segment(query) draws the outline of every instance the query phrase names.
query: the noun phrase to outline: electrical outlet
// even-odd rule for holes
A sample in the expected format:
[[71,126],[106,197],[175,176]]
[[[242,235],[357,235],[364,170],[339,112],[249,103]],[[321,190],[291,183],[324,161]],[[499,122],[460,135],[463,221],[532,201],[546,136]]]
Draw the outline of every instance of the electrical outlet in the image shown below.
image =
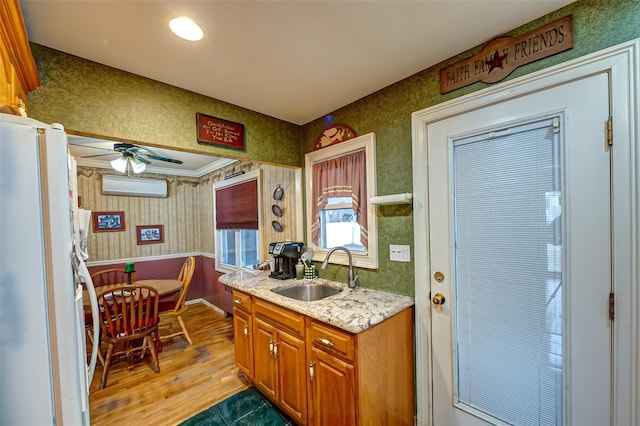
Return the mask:
[[410,262],[410,245],[390,245],[390,260],[393,261],[406,262]]

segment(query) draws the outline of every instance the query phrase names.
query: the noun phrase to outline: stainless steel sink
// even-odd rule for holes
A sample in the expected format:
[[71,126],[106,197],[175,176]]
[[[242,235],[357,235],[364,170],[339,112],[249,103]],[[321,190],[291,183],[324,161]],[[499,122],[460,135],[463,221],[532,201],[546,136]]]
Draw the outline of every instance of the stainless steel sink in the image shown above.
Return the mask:
[[302,284],[294,286],[276,289],[272,289],[272,291],[280,295],[302,301],[314,301],[323,299],[327,297],[335,295],[341,292],[343,289],[320,284]]

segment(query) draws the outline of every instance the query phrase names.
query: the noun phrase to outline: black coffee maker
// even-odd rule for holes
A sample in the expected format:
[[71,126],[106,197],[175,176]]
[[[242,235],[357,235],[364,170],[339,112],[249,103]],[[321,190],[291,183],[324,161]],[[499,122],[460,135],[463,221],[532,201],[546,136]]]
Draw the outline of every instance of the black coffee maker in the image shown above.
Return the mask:
[[268,252],[274,257],[274,270],[271,272],[270,277],[283,280],[288,279],[295,278],[296,276],[295,266],[300,259],[303,248],[303,242],[275,242],[270,243]]

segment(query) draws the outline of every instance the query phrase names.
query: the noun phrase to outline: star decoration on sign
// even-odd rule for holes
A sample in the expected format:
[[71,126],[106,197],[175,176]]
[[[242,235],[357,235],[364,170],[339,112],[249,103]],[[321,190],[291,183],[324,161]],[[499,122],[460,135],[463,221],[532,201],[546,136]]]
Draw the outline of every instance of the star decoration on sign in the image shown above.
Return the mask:
[[496,50],[491,59],[485,62],[489,67],[488,73],[489,73],[496,68],[500,68],[503,69],[503,63],[504,59],[508,56],[506,54],[501,56],[498,51],[499,50]]

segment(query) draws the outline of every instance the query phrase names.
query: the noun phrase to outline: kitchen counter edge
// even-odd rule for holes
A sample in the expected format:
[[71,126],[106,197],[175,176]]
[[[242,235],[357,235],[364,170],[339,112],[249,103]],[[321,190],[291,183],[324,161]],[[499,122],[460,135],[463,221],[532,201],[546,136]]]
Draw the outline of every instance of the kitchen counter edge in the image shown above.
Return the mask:
[[[352,333],[360,333],[373,326],[414,305],[415,301],[413,297],[395,294],[367,288],[349,289],[347,284],[318,278],[310,281],[304,280],[280,280],[269,278],[269,271],[254,271],[244,270],[223,275],[219,278],[220,282],[233,288],[283,307],[329,324]],[[342,288],[342,293],[319,300],[308,302],[294,299],[277,294],[271,290],[299,285],[307,283],[322,284]]]

